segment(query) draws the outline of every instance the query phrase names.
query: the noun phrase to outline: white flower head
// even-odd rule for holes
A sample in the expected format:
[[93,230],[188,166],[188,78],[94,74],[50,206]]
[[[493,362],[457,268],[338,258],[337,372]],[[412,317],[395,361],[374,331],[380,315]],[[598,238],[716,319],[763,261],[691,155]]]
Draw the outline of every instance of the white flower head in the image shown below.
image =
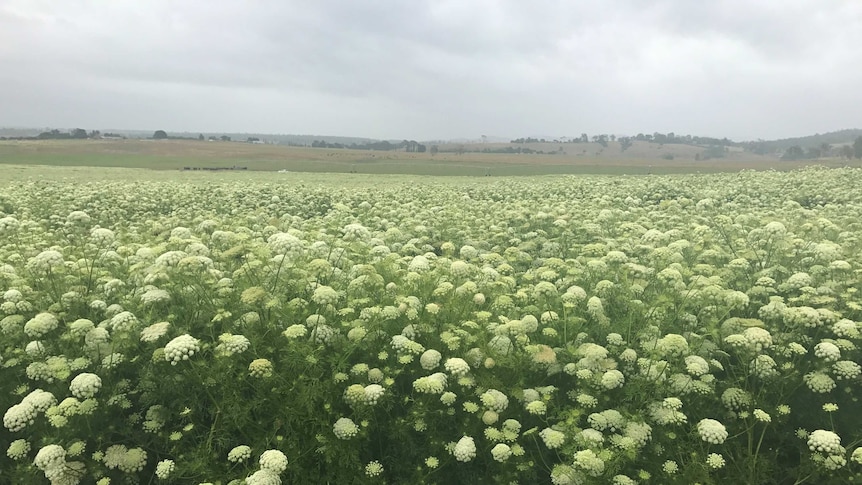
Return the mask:
[[165,359],[173,365],[175,365],[183,360],[187,360],[197,352],[200,350],[199,340],[187,334],[185,334],[172,339],[165,347]]
[[439,364],[442,357],[441,353],[434,349],[429,349],[424,352],[420,357],[420,364],[424,370],[432,370],[436,368]]
[[260,457],[259,462],[261,469],[265,469],[273,472],[277,474],[281,474],[286,469],[288,464],[288,460],[284,453],[278,450],[271,449],[263,452]]
[[833,432],[825,430],[815,430],[809,435],[807,444],[811,451],[829,454],[843,454],[844,451],[840,444],[841,440],[840,436]]
[[347,440],[355,436],[358,432],[359,428],[350,418],[342,417],[337,420],[333,427],[334,434],[340,439]]
[[491,454],[493,459],[498,462],[503,462],[507,460],[512,454],[512,450],[510,446],[503,443],[499,443],[491,449]]
[[229,462],[236,463],[242,462],[248,460],[251,456],[251,448],[246,445],[239,445],[230,450],[227,457]]
[[70,384],[70,391],[76,398],[85,399],[93,397],[100,389],[102,385],[101,379],[98,375],[90,373],[81,373],[72,380]]
[[466,375],[470,371],[470,367],[468,363],[463,359],[459,358],[448,358],[444,364],[444,368],[451,374],[455,376],[461,376]]
[[555,430],[551,428],[546,428],[539,432],[539,434],[543,441],[546,446],[550,449],[555,449],[561,447],[565,442],[566,436],[563,432]]
[[58,327],[59,321],[56,316],[50,313],[40,313],[28,321],[24,326],[24,333],[29,337],[38,339],[42,337]]
[[473,437],[465,436],[458,441],[453,450],[453,454],[457,461],[464,462],[468,462],[475,458],[477,450]]
[[61,466],[65,462],[66,452],[61,446],[52,443],[41,448],[37,454],[34,461],[34,465],[41,470],[44,471]]
[[712,444],[722,444],[728,438],[728,433],[723,424],[715,420],[706,418],[708,419],[702,419],[697,425],[698,432],[702,440]]

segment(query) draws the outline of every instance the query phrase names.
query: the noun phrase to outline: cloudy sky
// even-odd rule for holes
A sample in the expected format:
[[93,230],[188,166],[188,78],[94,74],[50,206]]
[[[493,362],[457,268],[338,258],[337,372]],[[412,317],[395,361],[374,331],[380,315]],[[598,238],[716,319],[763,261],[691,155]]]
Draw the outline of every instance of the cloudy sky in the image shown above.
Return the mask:
[[0,126],[113,128],[179,131],[321,134],[421,140],[487,136],[578,136],[581,132],[627,134],[659,131],[746,139],[787,137],[862,126],[862,0],[335,0],[0,0]]

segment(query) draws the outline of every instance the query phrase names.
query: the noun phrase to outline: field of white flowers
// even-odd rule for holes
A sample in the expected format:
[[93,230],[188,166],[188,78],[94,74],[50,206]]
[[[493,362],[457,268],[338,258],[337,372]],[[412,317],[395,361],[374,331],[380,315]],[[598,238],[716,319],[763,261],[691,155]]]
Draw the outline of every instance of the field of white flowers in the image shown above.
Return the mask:
[[796,172],[650,177],[587,177],[454,180],[340,176],[309,178],[233,174],[150,180],[136,172],[131,180],[19,176],[0,185],[0,483],[100,484],[207,483],[231,485],[357,483],[519,484],[862,483],[862,386],[859,349],[862,311],[862,170],[811,169]]

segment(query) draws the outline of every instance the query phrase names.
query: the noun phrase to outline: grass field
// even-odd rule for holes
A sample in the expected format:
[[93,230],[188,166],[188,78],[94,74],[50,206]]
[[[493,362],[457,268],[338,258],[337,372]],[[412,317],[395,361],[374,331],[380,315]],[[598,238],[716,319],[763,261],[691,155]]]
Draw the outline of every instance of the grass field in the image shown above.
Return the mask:
[[[625,174],[719,172],[732,172],[744,169],[767,170],[791,170],[814,164],[833,167],[846,166],[845,161],[837,159],[813,161],[786,162],[767,157],[732,152],[725,160],[695,161],[689,146],[663,147],[637,146],[621,155],[610,149],[598,154],[586,143],[578,154],[568,153],[546,155],[467,153],[463,154],[441,153],[433,156],[427,153],[379,152],[247,144],[239,142],[210,142],[167,140],[77,140],[71,141],[47,140],[43,141],[0,141],[0,164],[145,168],[159,170],[181,170],[185,167],[196,168],[218,168],[245,167],[252,171],[333,172],[348,173],[482,176],[576,174]],[[674,150],[678,152],[673,161],[660,158]],[[570,144],[564,150],[574,150]]]

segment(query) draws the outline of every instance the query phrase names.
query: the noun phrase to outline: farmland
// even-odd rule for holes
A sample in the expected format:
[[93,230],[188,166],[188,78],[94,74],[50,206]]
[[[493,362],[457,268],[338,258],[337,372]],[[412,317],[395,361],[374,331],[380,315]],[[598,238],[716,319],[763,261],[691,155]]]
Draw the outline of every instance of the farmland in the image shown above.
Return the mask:
[[[160,170],[181,170],[185,168],[220,168],[244,167],[251,171],[284,171],[299,172],[482,176],[576,174],[639,174],[733,172],[745,169],[770,170],[792,170],[815,164],[832,167],[841,167],[854,162],[833,158],[819,160],[781,161],[776,157],[756,155],[739,151],[729,152],[725,158],[702,161],[695,159],[699,148],[683,145],[661,145],[639,142],[622,154],[613,144],[605,151],[597,144],[566,145],[552,144],[527,144],[529,149],[546,151],[565,149],[561,154],[518,154],[441,152],[437,154],[295,147],[227,142],[214,142],[179,140],[46,140],[42,141],[0,141],[0,163],[9,164],[144,168]],[[470,150],[499,149],[500,144],[468,146]],[[440,149],[455,150],[456,145],[444,146]],[[665,156],[675,157],[669,161]]]
[[[233,144],[236,152],[206,153],[212,144],[0,145],[0,476],[7,483],[552,483],[555,484],[859,483],[862,469],[862,169],[817,167],[790,171],[630,176],[422,177],[370,173],[383,168],[398,172],[450,163],[471,175],[485,156],[398,154],[398,159],[367,162],[365,174],[271,173],[310,164],[340,172],[359,155],[347,152]],[[189,162],[250,166],[249,172],[208,173],[176,170]],[[493,170],[529,173],[516,157],[499,159]],[[691,165],[665,160],[665,171],[694,171]]]

